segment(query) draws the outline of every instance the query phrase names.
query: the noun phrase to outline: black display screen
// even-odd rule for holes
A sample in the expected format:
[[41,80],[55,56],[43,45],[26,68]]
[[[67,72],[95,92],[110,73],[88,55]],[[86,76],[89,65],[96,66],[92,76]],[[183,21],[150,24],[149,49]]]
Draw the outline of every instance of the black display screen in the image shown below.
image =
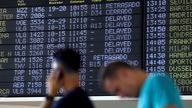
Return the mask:
[[[82,62],[80,72],[80,77],[81,87],[85,89],[92,96],[99,96],[106,95],[99,85],[98,73],[101,67],[105,66],[112,61],[121,60],[125,61],[135,66],[142,67],[141,63],[142,57],[142,15],[141,0],[118,0],[114,1],[92,0],[24,0],[13,0],[7,1],[1,0],[0,9],[0,77],[0,96],[44,96],[46,93],[46,83],[45,83],[47,76],[50,72],[52,58],[51,56],[56,49],[69,47],[77,50],[82,54],[81,58]],[[59,93],[63,93],[62,89]]]
[[144,53],[146,54],[146,60],[144,63],[147,71],[150,72],[168,72],[173,79],[174,79],[180,90],[183,95],[190,95],[192,92],[192,58],[191,46],[192,42],[192,18],[191,20],[192,12],[192,2],[189,0],[148,0],[145,4],[146,9],[145,10],[145,23],[146,21],[145,28],[145,41],[146,49]]
[[[69,47],[78,50],[81,55],[80,83],[82,88],[88,92],[90,96],[104,96],[108,95],[103,91],[99,85],[99,73],[101,68],[114,61],[124,61],[134,66],[142,68],[150,72],[155,72],[160,74],[163,72],[167,72],[175,81],[183,95],[188,95],[192,93],[192,58],[191,46],[192,40],[192,2],[185,0],[0,0],[0,85],[0,96],[8,96],[12,97],[21,96],[25,97],[42,96],[46,95],[46,80],[51,68],[52,54],[56,49]],[[60,90],[59,93],[63,94],[64,90]]]

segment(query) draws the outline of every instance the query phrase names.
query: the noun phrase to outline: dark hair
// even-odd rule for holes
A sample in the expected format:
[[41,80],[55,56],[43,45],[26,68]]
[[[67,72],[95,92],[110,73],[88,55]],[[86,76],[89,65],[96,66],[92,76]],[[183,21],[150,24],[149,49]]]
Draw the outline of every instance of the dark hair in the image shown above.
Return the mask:
[[68,49],[60,49],[55,52],[53,56],[54,58],[55,59],[62,63],[62,64],[68,71],[69,72],[73,72],[77,73],[79,72],[80,64],[80,54],[72,49],[66,48]]
[[117,62],[114,62],[110,64],[103,70],[101,78],[102,82],[101,83],[103,83],[103,81],[107,78],[114,78],[116,75],[118,69],[122,68],[133,69],[134,67],[125,62],[119,61],[115,61]]

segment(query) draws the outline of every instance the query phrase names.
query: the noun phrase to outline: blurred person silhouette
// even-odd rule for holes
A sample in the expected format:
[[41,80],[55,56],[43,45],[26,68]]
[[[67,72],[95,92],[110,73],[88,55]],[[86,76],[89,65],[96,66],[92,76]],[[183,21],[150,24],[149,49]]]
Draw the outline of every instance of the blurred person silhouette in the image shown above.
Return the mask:
[[141,69],[134,67],[130,65],[125,62],[118,61],[110,64],[106,67],[102,73],[101,82],[105,90],[111,94],[117,95],[123,97],[138,97],[138,108],[183,108],[183,106],[182,102],[180,98],[180,94],[173,80],[168,75],[164,73],[165,74],[158,75],[154,73],[148,73],[145,71]]
[[[75,51],[71,49],[59,49],[53,56],[54,59],[52,63],[52,72],[51,72],[47,82],[48,86],[48,94],[46,97],[46,99],[42,105],[43,108],[92,108],[94,107],[92,103],[89,99],[87,93],[80,87],[79,78],[80,58],[80,54]],[[61,88],[63,88],[65,92],[65,96],[55,102],[52,101],[54,101],[54,97],[57,95],[58,91]]]

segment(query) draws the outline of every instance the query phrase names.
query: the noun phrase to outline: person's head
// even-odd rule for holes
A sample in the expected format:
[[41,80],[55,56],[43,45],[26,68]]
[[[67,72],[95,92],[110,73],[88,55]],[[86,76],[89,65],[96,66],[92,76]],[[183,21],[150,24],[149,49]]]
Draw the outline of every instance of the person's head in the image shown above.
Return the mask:
[[75,51],[72,49],[60,49],[56,51],[53,56],[53,60],[52,67],[55,72],[59,72],[60,74],[58,78],[58,81],[59,79],[61,83],[64,88],[71,83],[73,83],[75,80],[75,83],[78,82],[79,78],[80,61],[80,54]]
[[118,61],[110,64],[105,68],[102,74],[102,82],[101,82],[103,86],[106,91],[112,94],[118,95],[123,97],[127,96],[132,97],[137,97],[139,95],[140,87],[142,82],[145,78],[146,77],[146,73],[142,71],[143,70],[137,68],[130,65],[125,62],[122,62]]

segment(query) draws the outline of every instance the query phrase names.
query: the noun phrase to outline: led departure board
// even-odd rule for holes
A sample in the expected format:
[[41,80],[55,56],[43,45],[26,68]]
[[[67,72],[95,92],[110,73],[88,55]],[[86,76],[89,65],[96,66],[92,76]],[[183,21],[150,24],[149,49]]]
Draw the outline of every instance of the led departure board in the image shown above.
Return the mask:
[[[192,1],[188,0],[0,0],[0,96],[8,96],[12,97],[19,96],[26,96],[30,97],[35,96],[44,96],[46,93],[46,80],[51,68],[52,54],[56,49],[69,47],[79,51],[81,55],[80,83],[82,88],[86,90],[90,96],[106,96],[107,94],[103,91],[99,85],[99,80],[98,75],[100,68],[114,61],[122,60],[132,65],[148,70],[146,72],[155,72],[159,74],[166,72],[172,77],[183,95],[190,95],[192,92],[192,54],[191,50],[192,36]],[[60,90],[59,93],[63,94],[64,90]]]
[[192,1],[190,0],[147,0],[145,4],[145,21],[146,25],[145,28],[146,47],[146,52],[144,52],[146,56],[145,67],[146,65],[146,70],[149,72],[169,72],[170,76],[174,79],[179,88],[179,89],[183,95],[190,95],[192,92],[192,54],[191,50],[192,38]]
[[[10,97],[19,96],[44,96],[46,93],[46,82],[47,76],[50,72],[52,55],[55,50],[59,48],[67,48],[65,47],[73,48],[79,51],[81,55],[81,60],[82,62],[80,72],[80,77],[81,87],[85,89],[91,96],[99,96],[106,95],[98,84],[98,74],[100,67],[104,66],[113,61],[120,60],[125,61],[135,66],[142,67],[142,35],[142,4],[140,0],[0,0],[0,77],[0,96],[12,96]],[[64,90],[60,90],[61,95]]]

